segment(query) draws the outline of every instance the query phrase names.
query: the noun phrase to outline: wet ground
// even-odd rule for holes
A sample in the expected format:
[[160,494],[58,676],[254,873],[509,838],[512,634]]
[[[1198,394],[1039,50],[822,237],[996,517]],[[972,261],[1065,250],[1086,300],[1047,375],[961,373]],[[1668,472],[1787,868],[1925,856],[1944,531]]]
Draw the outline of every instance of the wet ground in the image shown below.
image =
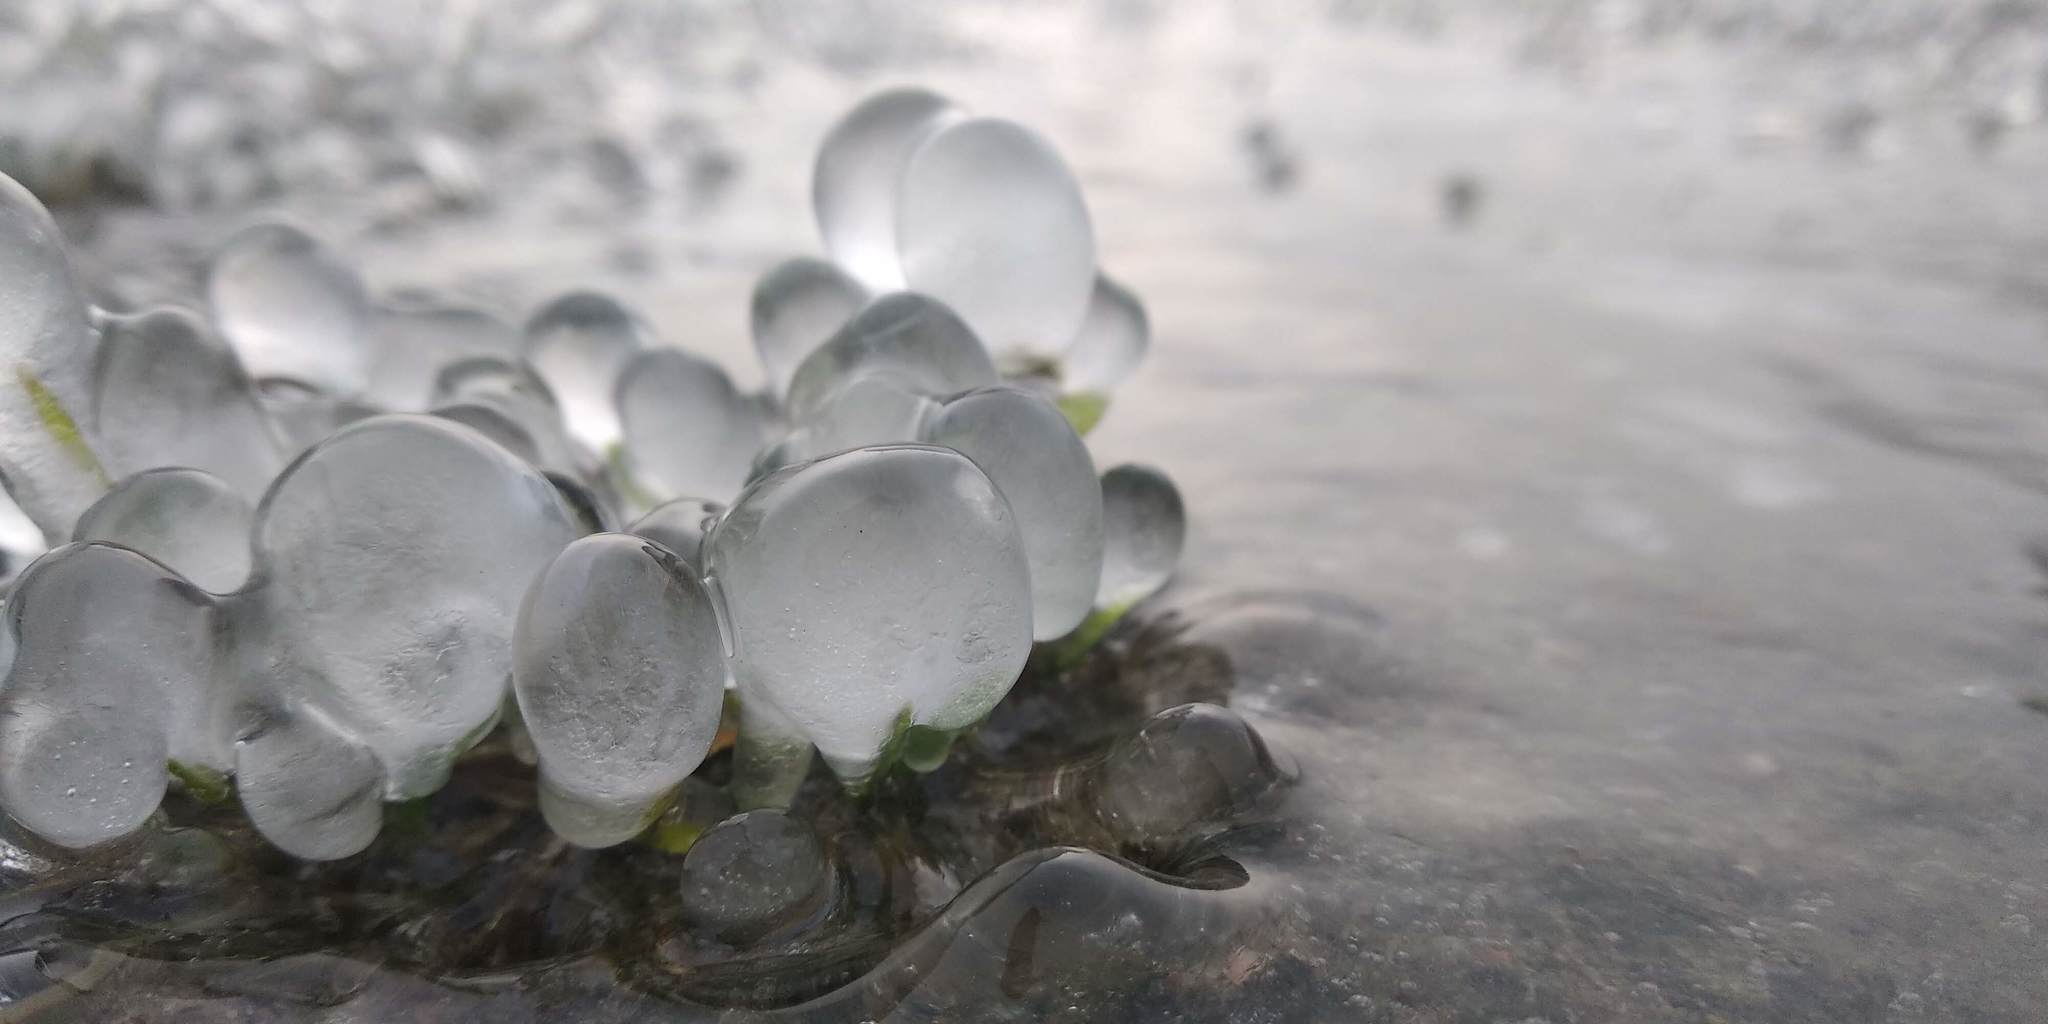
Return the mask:
[[[380,285],[456,288],[524,311],[569,286],[609,286],[648,311],[670,341],[715,354],[750,381],[744,302],[754,275],[784,254],[817,249],[807,216],[808,152],[839,110],[869,89],[913,80],[1045,130],[1069,154],[1090,194],[1105,265],[1147,299],[1156,331],[1152,355],[1091,440],[1101,464],[1140,459],[1168,470],[1186,493],[1193,529],[1182,579],[1113,640],[1101,685],[1155,706],[1211,698],[1240,711],[1301,778],[1246,831],[1214,839],[1245,881],[1149,850],[1156,877],[1082,853],[1016,863],[858,980],[787,1013],[797,1018],[1331,1021],[2038,1021],[2048,994],[2048,188],[2048,8],[1934,1],[1898,3],[1435,5],[760,5],[663,25],[672,36],[540,23],[489,80],[541,82],[501,136],[450,126],[457,157],[418,160],[418,122],[359,129],[390,144],[366,155],[303,140],[282,116],[246,147],[258,184],[191,185],[177,151],[45,164],[46,191],[77,191],[62,214],[111,297],[135,301],[188,290],[193,256],[256,213],[283,210],[330,232]],[[76,994],[34,1020],[691,1020],[746,1000],[691,999],[583,956],[455,977],[364,948],[257,968],[250,952],[195,965],[163,948],[56,965]],[[1100,842],[1058,818],[1027,816],[1003,841]],[[611,55],[564,95],[552,66],[581,46]],[[996,841],[951,861],[987,867],[1013,852]],[[577,103],[605,101],[602,128],[576,129]],[[925,880],[916,908],[968,883]],[[417,116],[491,107],[451,98]]]

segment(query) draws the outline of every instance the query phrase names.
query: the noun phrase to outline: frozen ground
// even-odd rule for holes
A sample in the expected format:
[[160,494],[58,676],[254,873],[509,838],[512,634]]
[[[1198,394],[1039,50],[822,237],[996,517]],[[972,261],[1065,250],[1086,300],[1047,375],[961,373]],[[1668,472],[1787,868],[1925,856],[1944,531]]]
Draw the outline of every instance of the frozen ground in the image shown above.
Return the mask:
[[[1420,1021],[2038,1021],[2048,990],[2048,194],[2048,6],[2033,2],[1099,4],[760,3],[739,8],[438,6],[428,14],[290,16],[219,0],[109,17],[183,26],[217,53],[163,30],[37,50],[60,5],[28,4],[0,63],[0,153],[56,198],[112,299],[186,294],[195,254],[256,213],[281,210],[329,231],[379,283],[464,289],[521,312],[572,285],[610,286],[647,309],[669,338],[746,370],[745,297],[753,276],[783,254],[817,248],[807,217],[808,152],[839,109],[873,87],[915,80],[1047,131],[1074,160],[1092,199],[1105,263],[1151,304],[1154,354],[1093,438],[1099,462],[1152,461],[1181,482],[1194,524],[1188,571],[1150,616],[1185,628],[1177,643],[1227,654],[1235,705],[1304,769],[1285,842],[1250,860],[1259,923],[1207,965],[1244,994],[1233,1019]],[[154,974],[140,967],[65,1012],[138,1006]],[[1133,997],[1079,987],[1070,1015],[1114,1020]],[[305,1019],[375,1019],[375,999],[426,998],[394,981],[392,990]],[[101,60],[133,89],[60,89]],[[172,115],[185,94],[210,96],[208,111]]]

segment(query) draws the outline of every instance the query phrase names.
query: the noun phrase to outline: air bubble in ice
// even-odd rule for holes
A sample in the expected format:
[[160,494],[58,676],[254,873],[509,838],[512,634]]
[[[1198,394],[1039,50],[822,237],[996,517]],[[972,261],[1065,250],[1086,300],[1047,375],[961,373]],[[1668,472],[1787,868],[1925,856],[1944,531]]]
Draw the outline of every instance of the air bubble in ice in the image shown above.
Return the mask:
[[1145,466],[1124,464],[1107,471],[1101,479],[1103,518],[1103,568],[1096,603],[1102,609],[1122,609],[1157,592],[1169,580],[1178,565],[1185,541],[1187,526],[1182,498],[1171,480],[1158,470]]
[[150,556],[208,592],[225,593],[236,590],[248,579],[251,565],[249,538],[252,505],[220,478],[199,469],[167,468],[144,471],[121,481],[80,517],[73,540],[115,543]]

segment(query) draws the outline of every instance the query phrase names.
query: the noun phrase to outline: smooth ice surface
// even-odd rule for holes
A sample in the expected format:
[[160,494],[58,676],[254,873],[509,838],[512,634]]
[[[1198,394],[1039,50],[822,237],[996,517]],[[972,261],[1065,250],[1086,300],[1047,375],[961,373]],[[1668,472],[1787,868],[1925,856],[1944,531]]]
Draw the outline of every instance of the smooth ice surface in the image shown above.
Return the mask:
[[56,225],[36,198],[5,174],[0,174],[0,356],[7,364],[0,385],[0,474],[15,501],[51,542],[62,542],[78,514],[104,490],[109,482],[96,457],[90,430],[91,367],[95,342],[86,307]]
[[376,837],[382,825],[382,771],[374,754],[329,721],[317,708],[302,705],[290,711],[268,709],[252,713],[250,722],[235,743],[236,792],[250,820],[268,841],[294,856],[314,860],[339,859],[363,850]]
[[208,268],[205,286],[213,321],[251,374],[259,378],[282,377],[350,395],[368,383],[374,352],[369,340],[370,302],[357,272],[316,239],[291,225],[259,224],[239,232],[222,247]]
[[809,419],[845,382],[866,374],[889,373],[899,385],[933,396],[944,396],[998,382],[999,376],[986,350],[966,323],[944,304],[916,293],[895,293],[873,301],[802,362],[794,376],[784,405],[794,423]]
[[471,307],[422,299],[381,305],[372,312],[369,331],[375,357],[366,394],[371,401],[391,411],[422,411],[431,404],[438,372],[453,363],[476,357],[518,358],[522,346],[519,332],[499,316]]
[[225,737],[214,716],[215,702],[210,599],[153,561],[120,547],[78,543],[53,550],[26,571],[7,600],[5,624],[19,645],[0,698],[0,803],[15,820],[47,839],[72,848],[89,845],[132,832],[155,809],[167,785],[169,760],[225,768]]
[[435,407],[430,414],[468,427],[530,464],[538,465],[540,461],[538,448],[532,436],[524,427],[505,412],[483,402],[460,402]]
[[788,448],[778,456],[786,462],[802,461],[853,448],[918,441],[926,421],[939,407],[937,402],[902,385],[897,377],[885,372],[869,372],[841,381],[784,440]]
[[710,527],[725,511],[725,505],[694,498],[678,498],[656,507],[630,525],[628,532],[659,543],[694,566],[702,566],[701,546],[703,539]]
[[306,385],[288,378],[270,378],[258,381],[256,391],[258,402],[278,435],[284,450],[293,457],[347,425],[383,411],[358,400]]
[[251,562],[249,539],[253,512],[251,504],[223,480],[201,469],[167,468],[144,471],[122,480],[79,518],[73,540],[112,543],[146,554],[208,592],[224,593],[238,589],[249,577]]
[[256,387],[232,349],[214,335],[199,317],[182,309],[164,308],[131,315],[106,316],[95,364],[93,419],[105,468],[118,477],[163,467],[192,467],[214,474],[253,503],[285,464],[284,443],[257,397]]
[[840,120],[822,141],[814,167],[812,191],[813,208],[825,246],[834,261],[874,292],[903,289],[904,277],[897,245],[897,213],[905,171],[912,152],[935,131],[966,115],[943,97],[923,89],[905,88],[882,92],[863,101]]
[[570,435],[554,393],[530,365],[516,358],[478,356],[448,364],[437,373],[432,401],[437,409],[451,405],[473,405],[487,408],[516,424],[532,443],[536,465],[551,471],[581,475],[594,463],[594,456]]
[[1103,609],[1121,608],[1151,595],[1165,586],[1179,564],[1186,537],[1187,525],[1185,509],[1179,491],[1168,476],[1150,467],[1126,463],[1113,468],[1102,475],[1103,555],[1101,579],[1095,604]]
[[[552,825],[567,839],[583,846],[610,846],[642,831],[661,802],[703,759],[721,719],[725,671],[720,633],[711,601],[690,565],[668,549],[642,537],[598,533],[569,544],[535,581],[520,610],[515,641],[514,687],[524,724],[537,752]],[[584,813],[557,817],[554,806],[576,804]]]
[[1111,751],[1094,776],[1094,806],[1106,825],[1125,841],[1148,846],[1184,840],[1199,827],[1225,824],[1273,786],[1282,776],[1262,738],[1234,711],[1209,703],[1192,703],[1160,711]]
[[619,440],[621,425],[613,402],[622,369],[635,354],[653,344],[652,332],[638,316],[608,296],[592,292],[574,292],[555,299],[535,313],[525,325],[525,357],[551,389],[571,435],[595,452],[604,453]]
[[926,422],[924,440],[959,451],[979,465],[1006,498],[1020,530],[1030,570],[1035,640],[1048,640],[1068,633],[1086,617],[1094,602],[1103,566],[1103,498],[1089,451],[1058,408],[1030,393],[1007,385],[970,391],[947,402]]
[[761,441],[763,427],[759,410],[749,398],[738,393],[721,367],[675,348],[645,350],[632,358],[618,378],[617,407],[626,461],[635,485],[664,500],[687,495],[726,500],[736,495],[746,480],[748,467]]
[[259,617],[271,643],[267,675],[284,690],[316,706],[374,750],[385,769],[387,799],[410,799],[438,788],[452,759],[496,714],[512,664],[512,631],[517,608],[534,576],[579,532],[554,488],[537,470],[469,429],[434,417],[388,414],[353,424],[310,450],[283,474],[258,511],[254,539],[262,605]]
[[689,850],[682,867],[681,892],[683,915],[691,925],[732,944],[745,944],[815,908],[826,893],[833,867],[810,825],[778,810],[756,809],[730,817],[707,830]]
[[734,672],[744,701],[767,701],[815,745],[842,779],[855,783],[867,777],[902,716],[938,728],[960,728],[977,720],[1009,690],[1029,653],[1031,628],[1029,571],[1011,510],[984,474],[959,453],[921,445],[856,450],[778,472],[752,485],[706,539],[706,573],[722,591],[734,648]]
[[948,126],[919,147],[904,171],[897,237],[907,287],[949,304],[996,354],[1054,358],[1067,347],[1084,316],[1096,276],[1094,233],[1078,183],[1051,144],[1030,129],[1000,119],[976,119]]
[[750,301],[750,321],[753,341],[774,396],[785,394],[801,361],[857,312],[866,300],[866,293],[857,281],[835,265],[820,260],[800,257],[787,260],[768,271],[756,284]]
[[1139,297],[1104,273],[1097,275],[1080,328],[1059,361],[1060,382],[1064,391],[1110,395],[1142,362],[1150,341],[1149,318]]

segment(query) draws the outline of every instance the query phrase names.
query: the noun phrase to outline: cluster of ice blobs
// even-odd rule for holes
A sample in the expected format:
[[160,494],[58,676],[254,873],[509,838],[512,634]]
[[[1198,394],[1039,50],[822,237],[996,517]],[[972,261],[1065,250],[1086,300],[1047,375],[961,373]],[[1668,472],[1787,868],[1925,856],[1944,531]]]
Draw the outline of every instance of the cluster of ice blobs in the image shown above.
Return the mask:
[[[849,785],[862,785],[915,728],[927,739],[968,728],[988,713],[1018,677],[1033,642],[1066,635],[1097,609],[1123,607],[1166,583],[1185,531],[1178,496],[1157,472],[1121,466],[1102,477],[1054,397],[1079,391],[1100,399],[1137,365],[1148,331],[1135,297],[1100,275],[1080,189],[1047,142],[1016,124],[971,117],[930,92],[897,91],[869,99],[832,131],[819,155],[814,194],[829,261],[800,257],[769,270],[754,292],[751,321],[769,389],[745,394],[719,366],[662,342],[649,324],[608,295],[575,291],[544,305],[519,329],[486,311],[416,295],[376,298],[337,254],[295,227],[262,224],[230,240],[208,269],[204,316],[170,308],[118,315],[88,309],[47,212],[20,186],[0,177],[0,348],[16,371],[0,392],[0,475],[49,550],[14,581],[0,632],[0,806],[40,836],[78,847],[122,836],[144,824],[174,776],[199,793],[232,785],[254,824],[281,849],[306,858],[346,857],[376,837],[383,802],[425,796],[508,710],[539,769],[542,811],[566,839],[593,847],[625,841],[661,816],[709,750],[733,685],[741,730],[733,791],[742,808],[786,802],[816,752]],[[734,913],[699,907],[716,929]]]

